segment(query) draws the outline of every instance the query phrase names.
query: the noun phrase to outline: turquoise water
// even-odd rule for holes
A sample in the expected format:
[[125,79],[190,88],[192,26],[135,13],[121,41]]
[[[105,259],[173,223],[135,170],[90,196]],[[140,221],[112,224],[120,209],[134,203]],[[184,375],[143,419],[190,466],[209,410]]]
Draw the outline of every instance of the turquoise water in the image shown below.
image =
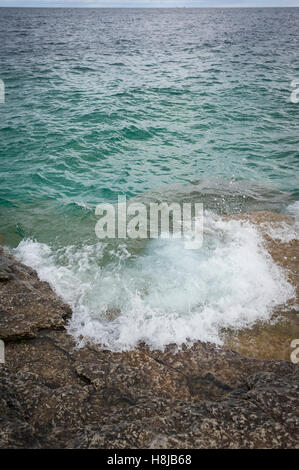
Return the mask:
[[[173,337],[178,343],[190,337],[190,329],[182,334],[181,318],[191,312],[200,312],[201,318],[213,317],[209,335],[197,317],[191,321],[198,327],[195,338],[218,338],[220,304],[229,297],[226,309],[240,313],[228,326],[245,324],[270,315],[272,305],[255,306],[247,317],[245,311],[252,299],[240,307],[241,298],[233,289],[243,265],[239,258],[223,266],[212,290],[208,288],[213,272],[205,278],[196,266],[214,259],[216,272],[215,245],[223,249],[218,260],[232,256],[236,241],[230,227],[225,227],[231,235],[228,245],[219,246],[209,242],[201,254],[185,254],[180,247],[160,253],[168,272],[157,268],[159,247],[149,242],[143,245],[118,241],[105,245],[95,238],[95,205],[101,202],[116,202],[119,194],[144,200],[200,201],[213,215],[260,209],[284,211],[298,200],[298,144],[299,104],[291,102],[291,81],[299,77],[298,45],[299,9],[285,9],[196,9],[144,10],[0,9],[0,77],[6,85],[6,102],[0,106],[0,150],[1,154],[0,233],[8,247],[19,247],[16,253],[39,271],[73,307],[77,314],[75,328],[79,336],[79,324],[89,325],[84,334],[116,348],[129,347],[146,337],[147,342],[157,334],[156,327],[172,331],[155,344],[159,347]],[[120,339],[125,333],[122,327],[137,309],[139,330],[131,342]],[[277,286],[261,260],[255,259],[261,266],[270,298]],[[238,242],[248,247],[252,242],[258,254],[259,240],[244,232]],[[108,325],[103,337],[105,311],[124,312]],[[184,292],[164,294],[173,269],[174,290],[181,286]],[[228,285],[223,285],[223,294],[215,295],[224,276],[228,276]],[[254,266],[250,272],[243,271],[244,279],[254,282]],[[132,294],[140,295],[141,308],[132,305]],[[169,326],[169,317],[163,317],[163,311],[170,312],[175,322]],[[80,292],[76,297],[70,294],[75,284]],[[156,320],[145,328],[145,316]],[[152,332],[147,338],[144,331],[154,325]],[[176,265],[176,257],[183,258],[182,264]],[[203,304],[211,309],[203,314]],[[109,299],[102,293],[111,290]],[[156,284],[155,272],[161,280]],[[98,328],[91,320],[97,318]],[[171,298],[178,298],[175,306]],[[140,272],[144,280],[140,285]]]

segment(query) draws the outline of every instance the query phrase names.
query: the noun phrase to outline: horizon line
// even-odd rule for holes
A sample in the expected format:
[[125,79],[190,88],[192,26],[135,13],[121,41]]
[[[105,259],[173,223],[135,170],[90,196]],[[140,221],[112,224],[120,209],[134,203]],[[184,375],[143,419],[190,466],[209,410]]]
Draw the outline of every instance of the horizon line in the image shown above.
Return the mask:
[[116,6],[111,6],[107,7],[103,6],[96,6],[92,7],[82,6],[29,6],[20,6],[16,5],[8,6],[0,5],[0,8],[11,8],[28,9],[26,8],[35,9],[276,9],[295,8],[299,8],[299,5],[297,6],[288,5],[284,6],[221,6],[211,6],[207,7],[201,6],[188,7],[184,6],[170,7],[164,6],[166,7],[138,6],[122,6],[124,7]]

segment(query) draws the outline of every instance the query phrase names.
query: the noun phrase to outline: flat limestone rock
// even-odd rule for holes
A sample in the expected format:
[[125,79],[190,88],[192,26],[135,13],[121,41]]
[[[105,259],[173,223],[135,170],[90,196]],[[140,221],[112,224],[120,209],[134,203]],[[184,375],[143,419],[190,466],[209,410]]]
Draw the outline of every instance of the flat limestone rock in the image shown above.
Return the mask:
[[0,267],[9,274],[9,278],[0,282],[0,337],[5,343],[5,364],[0,364],[0,448],[267,448],[298,448],[299,394],[298,366],[286,360],[264,360],[242,356],[235,351],[199,342],[190,347],[183,347],[179,350],[173,345],[169,345],[164,352],[151,350],[144,344],[128,352],[114,353],[90,343],[79,349],[65,328],[71,313],[70,308],[53,292],[48,284],[39,280],[36,273],[0,250]]
[[23,339],[36,337],[38,331],[42,329],[51,328],[63,328],[66,324],[66,319],[71,316],[71,308],[63,302],[57,297],[48,284],[39,280],[35,271],[19,263],[10,255],[4,254],[3,249],[0,247],[0,338],[6,341],[17,339]]
[[299,313],[298,309],[299,297],[299,257],[298,220],[289,215],[276,213],[268,211],[254,211],[256,212],[242,213],[230,217],[245,223],[249,223],[255,225],[261,234],[264,245],[276,264],[280,266],[284,269],[289,281],[295,288],[296,295],[289,301],[287,305],[283,305],[274,312],[273,319],[274,321],[270,323],[258,323],[251,328],[245,328],[239,332],[229,334],[226,339],[225,343],[226,347],[235,349],[243,355],[265,359],[280,359],[289,360],[292,351],[291,344],[292,339],[299,338]]

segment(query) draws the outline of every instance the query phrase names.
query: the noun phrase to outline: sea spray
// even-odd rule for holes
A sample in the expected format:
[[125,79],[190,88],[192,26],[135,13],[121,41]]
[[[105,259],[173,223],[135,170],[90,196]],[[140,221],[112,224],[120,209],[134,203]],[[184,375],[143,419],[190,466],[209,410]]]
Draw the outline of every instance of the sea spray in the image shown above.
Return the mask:
[[276,307],[287,302],[294,294],[294,290],[282,269],[276,265],[264,247],[262,237],[256,227],[245,221],[224,219],[207,212],[205,218],[203,247],[199,250],[185,250],[183,240],[147,240],[142,247],[123,242],[118,245],[102,242],[90,245],[75,245],[53,250],[48,245],[29,239],[22,241],[14,252],[20,260],[36,269],[41,279],[48,281],[54,289],[74,310],[68,331],[77,339],[78,345],[90,340],[114,351],[133,349],[142,340],[152,348],[163,349],[167,344],[174,343],[180,345],[198,340],[223,344],[223,329],[241,329],[252,325],[258,321],[269,321]]

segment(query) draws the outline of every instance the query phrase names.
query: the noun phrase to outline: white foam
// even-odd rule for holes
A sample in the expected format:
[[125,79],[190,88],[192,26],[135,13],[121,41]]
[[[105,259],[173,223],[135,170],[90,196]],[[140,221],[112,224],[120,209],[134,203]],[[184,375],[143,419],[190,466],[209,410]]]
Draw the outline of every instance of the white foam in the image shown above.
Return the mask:
[[299,236],[299,221],[295,220],[294,223],[281,222],[277,223],[271,222],[273,223],[265,223],[262,227],[265,233],[271,238],[275,240],[279,241],[283,243],[288,243],[294,240],[298,240]]
[[288,212],[293,215],[299,217],[299,201],[295,201],[295,202],[289,205],[287,209],[287,213]]
[[294,240],[299,240],[299,200],[287,207],[287,213],[293,216],[292,220],[288,221],[275,222],[267,223],[262,224],[262,228],[268,236],[274,240],[277,240],[283,243],[288,243]]
[[[116,250],[104,243],[77,247],[72,245],[54,252],[49,246],[32,240],[23,240],[14,252],[20,260],[36,269],[41,279],[48,281],[58,294],[72,306],[74,313],[68,329],[81,344],[88,339],[116,351],[131,349],[141,341],[145,341],[150,347],[163,349],[169,343],[181,344],[198,340],[222,344],[221,332],[223,328],[242,328],[252,325],[259,320],[269,321],[275,307],[284,303],[294,295],[294,289],[287,281],[283,271],[273,261],[264,248],[261,237],[254,226],[235,220],[227,221],[207,214],[204,221],[204,244],[201,250],[185,250],[183,241],[153,240],[148,242],[143,250],[133,251],[123,243]],[[113,314],[120,312],[114,319],[107,320],[106,310]],[[105,263],[108,254],[110,261]]]

